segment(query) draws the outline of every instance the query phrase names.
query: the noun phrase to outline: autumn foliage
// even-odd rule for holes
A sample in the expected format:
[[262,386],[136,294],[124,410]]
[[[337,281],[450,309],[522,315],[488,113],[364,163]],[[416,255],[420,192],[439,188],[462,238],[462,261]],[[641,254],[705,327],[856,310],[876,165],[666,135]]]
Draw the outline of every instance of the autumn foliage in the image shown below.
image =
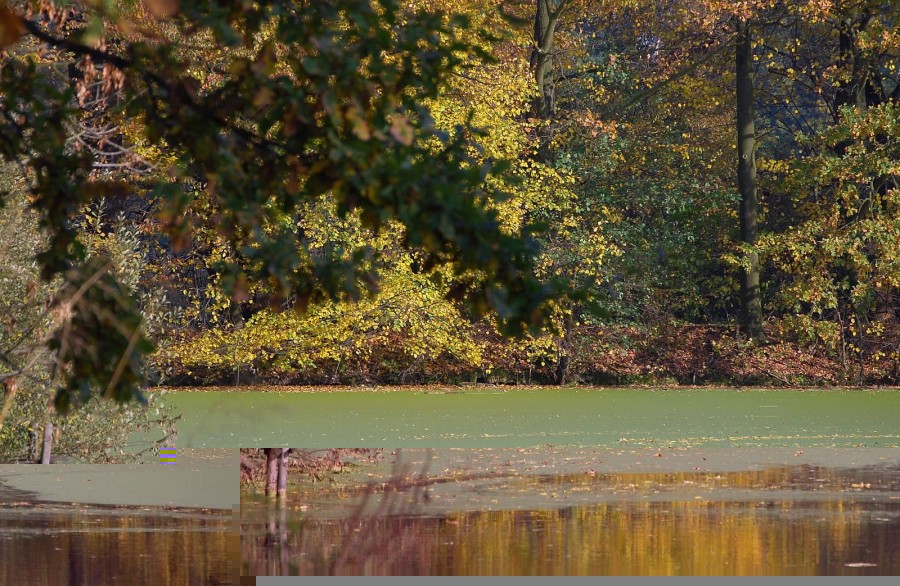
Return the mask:
[[[218,2],[149,0],[139,3],[0,3],[0,149],[12,187],[2,201],[26,198],[46,239],[37,260],[44,277],[67,282],[53,299],[57,320],[41,342],[53,341],[58,408],[77,405],[97,391],[123,400],[137,395],[144,380],[167,383],[651,382],[655,381],[794,384],[897,383],[900,367],[897,313],[900,296],[900,45],[896,2],[617,0],[465,1]],[[741,82],[752,91],[752,146],[742,167],[753,180],[754,206],[741,208],[736,127],[738,36],[749,57]],[[749,345],[741,277],[756,274],[760,335]],[[753,224],[752,239],[741,229],[742,217]]]

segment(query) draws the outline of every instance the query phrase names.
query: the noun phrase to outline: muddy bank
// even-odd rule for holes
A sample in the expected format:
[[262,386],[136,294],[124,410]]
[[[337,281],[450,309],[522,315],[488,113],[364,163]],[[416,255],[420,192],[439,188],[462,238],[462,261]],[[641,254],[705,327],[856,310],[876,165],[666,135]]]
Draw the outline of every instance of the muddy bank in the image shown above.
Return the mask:
[[39,465],[0,465],[0,501],[33,501],[137,506],[230,509],[239,503],[237,451],[228,449],[179,449],[175,466],[156,463],[109,465],[77,464],[43,466]]

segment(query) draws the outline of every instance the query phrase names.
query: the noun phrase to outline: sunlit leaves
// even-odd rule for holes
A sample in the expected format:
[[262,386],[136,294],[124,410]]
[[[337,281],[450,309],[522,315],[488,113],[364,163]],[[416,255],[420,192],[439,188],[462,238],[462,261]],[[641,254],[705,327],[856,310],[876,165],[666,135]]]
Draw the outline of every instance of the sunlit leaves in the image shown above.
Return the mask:
[[[60,303],[70,328],[84,335],[79,346],[68,346],[64,331],[55,339],[64,389],[57,404],[62,410],[89,397],[91,386],[119,399],[128,399],[139,382],[138,357],[146,350],[130,295],[106,272],[98,281],[74,224],[84,207],[120,186],[88,150],[72,147],[72,128],[86,114],[89,85],[101,80],[105,120],[120,124],[130,156],[142,156],[141,196],[149,197],[173,255],[189,254],[198,248],[218,254],[204,263],[218,292],[214,304],[250,302],[261,291],[273,306],[355,301],[378,289],[378,272],[369,243],[345,241],[346,247],[314,247],[297,232],[305,205],[325,195],[335,201],[338,218],[356,217],[371,234],[390,233],[428,265],[448,264],[466,293],[458,298],[478,316],[493,311],[502,330],[515,334],[541,324],[549,288],[534,278],[535,241],[513,224],[507,230],[493,203],[503,199],[502,160],[493,165],[476,139],[483,135],[465,120],[450,133],[437,128],[428,110],[471,53],[489,62],[483,49],[467,42],[467,18],[421,10],[409,12],[393,0],[302,3],[147,0],[141,3],[155,19],[142,24],[140,7],[107,3],[66,9],[53,28],[38,19],[26,21],[2,4],[3,47],[15,42],[25,30],[45,47],[74,54],[85,81],[77,84],[79,103],[65,76],[48,77],[36,68],[33,55],[5,56],[0,81],[0,154],[30,167],[33,200],[51,241],[40,259],[46,278],[62,274],[83,291]],[[119,325],[125,330],[100,339],[98,331]]]
[[408,258],[402,257],[389,269],[384,271],[378,295],[355,302],[328,302],[311,306],[302,314],[292,312],[276,313],[266,310],[257,314],[240,330],[216,329],[165,349],[155,358],[160,364],[190,369],[230,369],[241,365],[266,372],[322,381],[339,380],[346,376],[376,376],[381,373],[366,372],[369,364],[392,360],[397,369],[447,358],[471,367],[480,363],[482,350],[473,339],[473,327],[445,297],[446,288],[437,287],[428,276],[411,270]]
[[[842,297],[847,295],[859,312],[871,310],[876,290],[900,284],[900,197],[896,188],[891,187],[900,175],[897,161],[900,156],[900,108],[895,104],[885,103],[861,113],[852,108],[844,108],[840,123],[817,137],[810,137],[805,140],[818,154],[786,164],[767,164],[767,168],[784,175],[795,174],[798,178],[791,183],[803,219],[785,233],[767,236],[763,241],[763,249],[777,267],[794,277],[782,290],[783,302],[789,305],[798,302],[811,305],[815,309],[837,309]],[[843,153],[834,152],[839,144]]]

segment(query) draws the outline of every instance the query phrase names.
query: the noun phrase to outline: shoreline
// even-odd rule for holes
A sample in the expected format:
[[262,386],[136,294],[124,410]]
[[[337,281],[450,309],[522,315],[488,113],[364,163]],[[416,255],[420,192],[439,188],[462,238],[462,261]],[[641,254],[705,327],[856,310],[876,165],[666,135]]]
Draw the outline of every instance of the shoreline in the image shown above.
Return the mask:
[[347,459],[353,464],[343,473],[336,474],[332,479],[336,484],[389,480],[396,467],[406,470],[404,476],[415,476],[424,469],[435,477],[456,478],[482,474],[486,478],[503,477],[571,476],[594,475],[697,474],[759,473],[769,470],[803,467],[837,470],[857,470],[875,467],[886,467],[900,471],[900,447],[816,447],[799,449],[791,447],[648,447],[562,446],[542,445],[528,448],[499,447],[495,448],[386,448],[382,459],[373,464]]
[[569,384],[561,386],[555,385],[528,385],[476,383],[458,385],[448,384],[405,385],[288,385],[266,384],[231,385],[188,385],[147,387],[146,391],[156,393],[208,392],[212,393],[225,392],[296,393],[357,393],[414,392],[448,394],[484,391],[533,391],[538,390],[555,391],[566,390],[583,391],[622,390],[642,390],[665,391],[692,390],[765,391],[900,391],[900,386],[886,385],[846,386],[811,386],[807,385],[787,386],[705,384],[701,385],[675,385],[671,384],[655,385],[581,385]]
[[[139,504],[107,504],[101,503],[43,500],[35,493],[9,488],[0,478],[0,514],[9,515],[18,511],[24,514],[29,514],[37,510],[44,512],[49,511],[60,512],[78,512],[136,514],[154,515],[167,514],[177,517],[192,517],[205,516],[224,517],[234,514],[234,509],[219,508]],[[11,494],[20,497],[14,500],[6,500]]]

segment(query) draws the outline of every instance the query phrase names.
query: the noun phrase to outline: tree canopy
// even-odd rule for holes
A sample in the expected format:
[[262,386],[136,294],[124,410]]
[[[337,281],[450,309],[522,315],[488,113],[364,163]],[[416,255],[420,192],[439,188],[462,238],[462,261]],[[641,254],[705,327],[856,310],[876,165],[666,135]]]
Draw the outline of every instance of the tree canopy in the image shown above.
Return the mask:
[[65,316],[49,340],[57,358],[57,408],[64,411],[96,390],[121,400],[140,395],[140,358],[152,349],[142,330],[134,298],[100,256],[89,259],[77,225],[84,208],[103,200],[126,200],[138,191],[152,207],[164,242],[175,254],[191,247],[200,235],[212,233],[227,252],[211,266],[224,293],[238,302],[248,300],[253,289],[264,283],[272,306],[304,307],[325,299],[355,299],[378,289],[379,254],[366,241],[318,248],[303,232],[305,208],[326,194],[333,201],[336,218],[354,217],[375,236],[396,221],[399,244],[416,250],[416,269],[426,271],[440,263],[455,279],[447,295],[464,301],[478,316],[491,309],[503,331],[518,333],[541,324],[550,287],[534,277],[535,227],[526,224],[505,231],[496,206],[506,198],[501,182],[485,180],[502,174],[503,163],[485,155],[469,116],[458,118],[450,129],[439,126],[428,107],[470,53],[486,57],[463,16],[403,8],[397,1],[342,0],[335,2],[162,2],[96,4],[74,7],[42,1],[35,9],[3,4],[1,15],[5,53],[0,81],[0,152],[28,178],[31,202],[49,239],[38,258],[45,280],[62,274],[68,283],[54,302]]
[[[316,382],[503,380],[590,381],[661,375],[692,382],[708,377],[747,380],[738,362],[767,364],[759,376],[784,381],[766,348],[820,380],[892,381],[900,375],[900,332],[896,323],[900,270],[897,141],[900,113],[900,12],[894,1],[672,0],[399,1],[383,0],[32,2],[4,0],[0,3],[0,146],[5,222],[28,235],[29,247],[8,248],[9,266],[24,267],[37,248],[36,265],[16,270],[2,285],[18,303],[0,348],[2,381],[21,381],[40,355],[49,360],[40,380],[54,387],[59,412],[100,394],[123,400],[138,397],[148,375],[156,382]],[[49,349],[43,355],[19,351],[25,341]]]

